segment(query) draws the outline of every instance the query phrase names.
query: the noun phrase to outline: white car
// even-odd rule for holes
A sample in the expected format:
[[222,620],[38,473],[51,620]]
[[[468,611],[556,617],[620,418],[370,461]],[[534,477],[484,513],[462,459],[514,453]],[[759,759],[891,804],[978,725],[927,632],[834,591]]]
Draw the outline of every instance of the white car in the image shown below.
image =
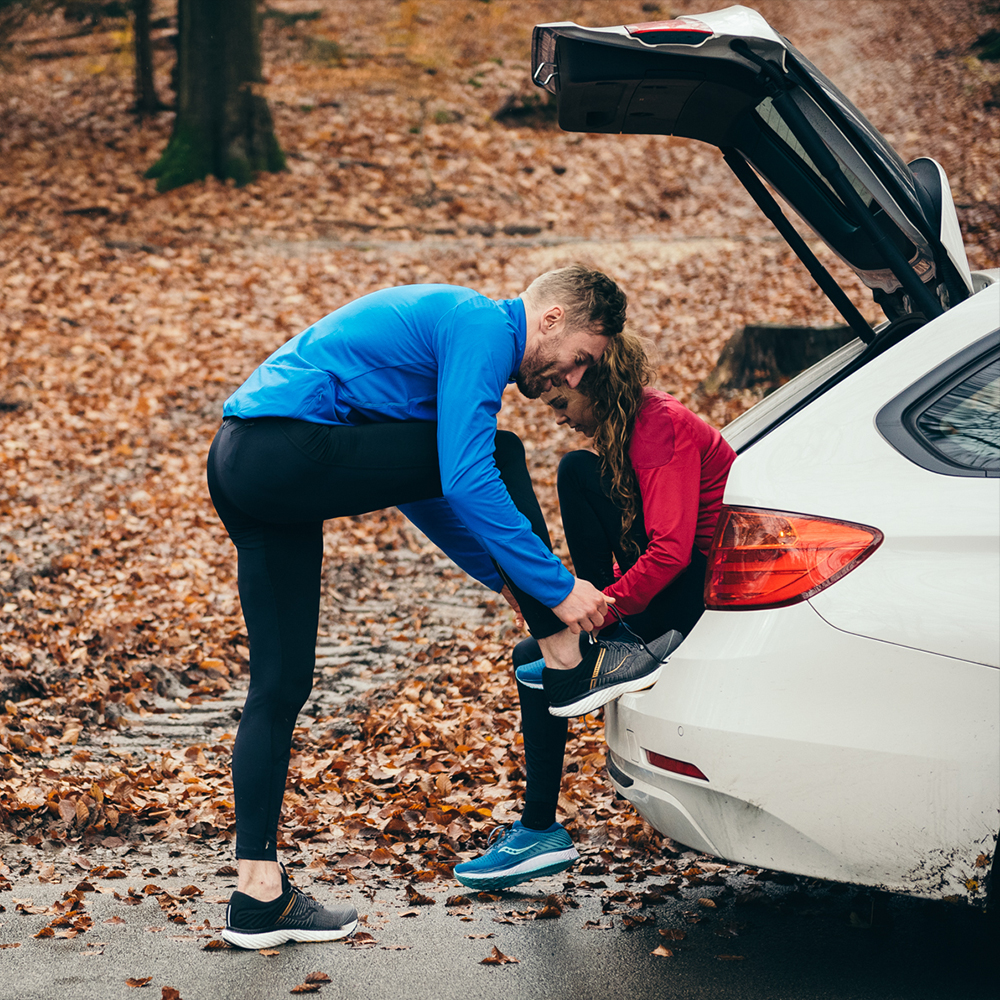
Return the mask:
[[[560,126],[568,130],[678,134],[715,144],[857,333],[857,339],[779,389],[723,431],[737,452],[709,562],[705,615],[671,656],[656,686],[606,706],[608,769],[616,787],[657,830],[690,847],[734,861],[928,897],[986,900],[1000,818],[1000,273],[970,272],[945,172],[930,158],[907,164],[834,86],[753,10],[734,7],[666,22],[596,29],[560,22],[534,28],[534,80],[556,96]],[[763,177],[869,287],[888,319],[872,329],[789,223],[759,177]]]

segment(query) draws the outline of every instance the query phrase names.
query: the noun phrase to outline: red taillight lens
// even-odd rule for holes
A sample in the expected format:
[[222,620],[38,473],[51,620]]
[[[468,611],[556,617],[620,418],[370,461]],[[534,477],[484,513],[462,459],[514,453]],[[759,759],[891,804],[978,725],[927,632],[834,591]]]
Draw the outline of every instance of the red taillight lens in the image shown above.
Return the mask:
[[680,44],[697,45],[714,34],[713,29],[695,18],[684,17],[678,19],[632,24],[625,26],[630,35],[647,44]]
[[723,506],[709,556],[705,588],[705,606],[716,609],[771,608],[789,605],[808,599],[858,566],[882,543],[883,535],[878,529],[860,524],[787,512]]
[[649,750],[644,750],[648,761],[655,766],[668,771],[707,781],[707,777],[698,767],[693,764],[675,759]]

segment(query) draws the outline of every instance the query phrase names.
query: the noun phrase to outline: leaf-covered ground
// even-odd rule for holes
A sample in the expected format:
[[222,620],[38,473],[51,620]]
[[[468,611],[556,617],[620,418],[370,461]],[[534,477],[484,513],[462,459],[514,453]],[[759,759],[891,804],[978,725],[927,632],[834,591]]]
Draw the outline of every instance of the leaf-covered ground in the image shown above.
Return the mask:
[[[211,180],[161,195],[143,175],[170,137],[171,112],[138,123],[129,111],[131,70],[124,23],[108,21],[89,34],[57,19],[28,22],[0,56],[0,693],[0,823],[23,844],[116,850],[143,842],[210,852],[226,847],[233,834],[228,758],[238,709],[174,740],[167,721],[238,696],[246,681],[246,639],[235,588],[235,554],[209,502],[202,468],[225,398],[271,350],[315,319],[364,292],[405,282],[448,281],[496,296],[515,296],[540,271],[581,257],[615,274],[630,294],[630,324],[657,345],[660,383],[717,425],[727,422],[756,398],[752,392],[707,397],[697,391],[727,338],[747,322],[836,323],[838,318],[711,149],[671,138],[564,134],[552,126],[526,79],[529,30],[539,20],[621,23],[698,10],[690,3],[317,0],[273,5],[287,14],[320,9],[318,20],[265,19],[265,87],[290,169],[240,188]],[[298,732],[281,836],[332,881],[396,876],[413,884],[436,879],[515,810],[523,783],[510,649],[517,636],[505,607],[446,563],[393,511],[328,524],[320,692],[352,675],[361,685],[350,697],[316,700]],[[997,24],[996,5],[976,0],[942,0],[929,9],[918,0],[763,0],[756,6],[846,92],[908,159],[928,154],[943,162],[952,183],[974,268],[996,266],[1000,257],[998,156],[1000,72],[975,43]],[[608,790],[599,716],[573,724],[562,814],[597,866],[618,859],[670,869],[671,850]],[[578,445],[535,404],[510,394],[500,422],[523,437],[558,550],[564,553],[553,487],[557,456]],[[172,54],[169,26],[155,31],[160,97],[167,97]],[[830,264],[870,320],[879,314],[836,260]]]

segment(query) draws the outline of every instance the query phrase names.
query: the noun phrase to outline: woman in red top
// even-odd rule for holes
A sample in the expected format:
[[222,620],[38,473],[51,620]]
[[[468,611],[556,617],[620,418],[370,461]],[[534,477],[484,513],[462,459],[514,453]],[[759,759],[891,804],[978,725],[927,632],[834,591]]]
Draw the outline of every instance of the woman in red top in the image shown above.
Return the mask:
[[[605,620],[605,636],[625,642],[633,638],[620,622],[646,643],[673,629],[686,635],[704,611],[703,594],[707,554],[721,509],[724,486],[736,454],[717,431],[667,393],[647,387],[653,372],[640,339],[622,332],[606,349],[599,364],[588,371],[577,390],[555,387],[540,397],[556,412],[557,421],[592,439],[595,452],[577,451],[566,454],[559,465],[558,488],[563,526],[576,573],[614,598],[613,610]],[[536,641],[527,638],[514,649],[514,663],[521,705],[526,765],[526,791],[523,815],[484,855],[455,867],[458,881],[477,888],[502,888],[567,868],[578,856],[566,831],[555,819],[567,732],[567,720],[551,716],[541,677],[544,664]]]
[[560,463],[558,485],[561,512],[568,545],[577,573],[615,599],[613,621],[624,615],[630,627],[647,641],[672,628],[687,634],[702,613],[705,560],[719,515],[726,481],[735,454],[719,433],[665,391],[647,388],[652,372],[639,338],[626,336],[577,391],[557,387],[542,395],[562,423],[592,439],[597,452],[571,451]]

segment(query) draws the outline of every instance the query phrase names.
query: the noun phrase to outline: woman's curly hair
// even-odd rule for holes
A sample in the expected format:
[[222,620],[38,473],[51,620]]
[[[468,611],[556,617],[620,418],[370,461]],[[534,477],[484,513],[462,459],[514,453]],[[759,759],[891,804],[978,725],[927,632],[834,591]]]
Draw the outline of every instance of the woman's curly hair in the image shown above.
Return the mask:
[[598,363],[586,371],[578,387],[591,403],[597,428],[592,442],[601,459],[602,471],[610,485],[611,499],[623,512],[621,541],[625,551],[638,555],[638,546],[628,535],[641,509],[641,500],[637,480],[629,458],[631,439],[637,415],[643,403],[643,390],[652,380],[655,371],[647,355],[646,342],[634,334],[623,332],[611,338]]

